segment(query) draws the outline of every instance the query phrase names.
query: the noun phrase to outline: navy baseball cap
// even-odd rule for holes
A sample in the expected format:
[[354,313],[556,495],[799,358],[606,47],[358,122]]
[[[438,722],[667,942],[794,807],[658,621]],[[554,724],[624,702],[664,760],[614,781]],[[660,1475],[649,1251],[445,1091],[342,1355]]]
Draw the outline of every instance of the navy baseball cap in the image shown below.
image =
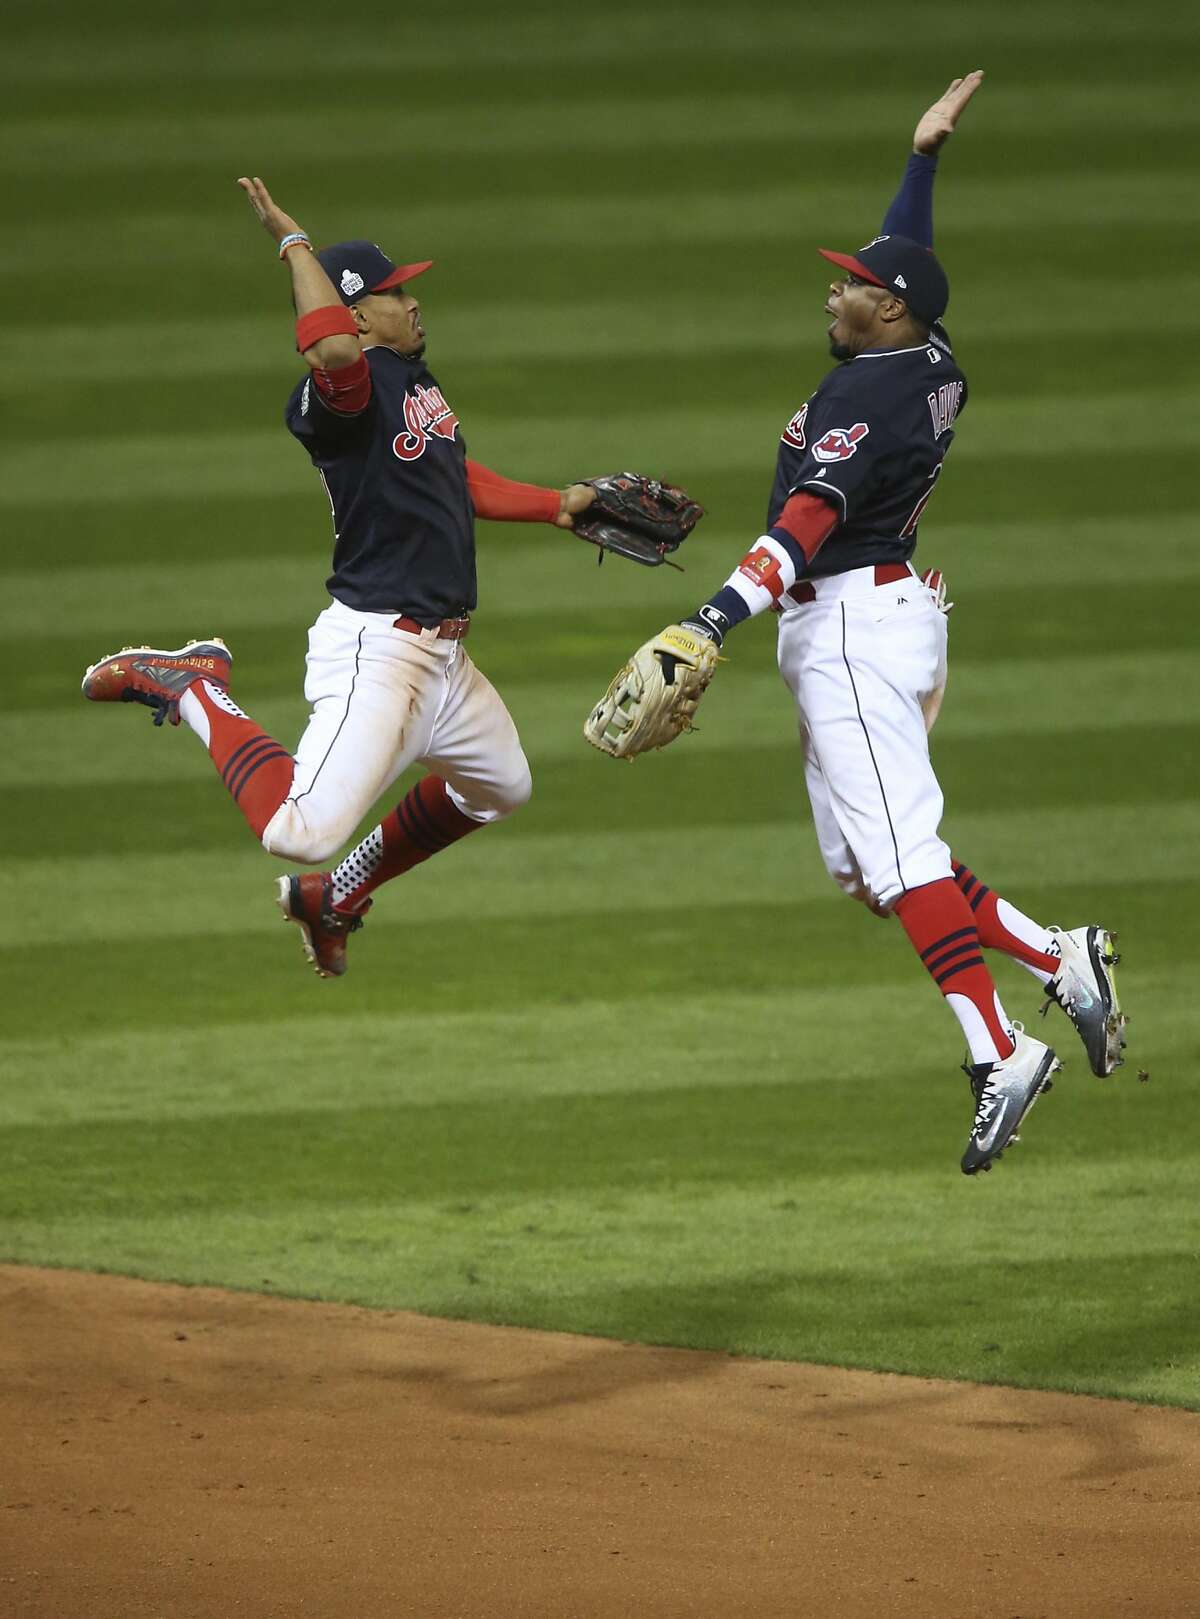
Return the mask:
[[931,326],[943,316],[949,300],[949,285],[944,271],[931,250],[912,239],[901,235],[884,235],[873,239],[853,256],[819,248],[822,256],[863,281],[894,291],[921,321]]
[[398,266],[374,243],[364,240],[351,240],[320,249],[316,256],[335,286],[344,305],[352,305],[365,293],[379,292],[406,282],[430,268],[434,261],[423,261]]

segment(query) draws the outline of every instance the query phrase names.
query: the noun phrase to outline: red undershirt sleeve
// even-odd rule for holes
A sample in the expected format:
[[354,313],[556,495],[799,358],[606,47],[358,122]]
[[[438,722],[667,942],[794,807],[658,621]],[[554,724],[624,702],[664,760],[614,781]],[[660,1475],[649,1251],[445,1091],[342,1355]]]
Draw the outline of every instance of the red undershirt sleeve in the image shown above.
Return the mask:
[[557,490],[510,480],[468,458],[466,464],[469,491],[477,517],[496,520],[539,522],[553,522],[560,513],[560,496]]
[[798,493],[790,496],[769,532],[781,540],[785,535],[801,548],[806,564],[810,564],[823,543],[836,526],[838,519],[836,513],[830,504],[816,496],[805,493]]
[[361,355],[349,365],[332,370],[312,369],[312,379],[324,403],[337,414],[355,415],[365,409],[371,398],[371,380],[369,366],[365,355]]

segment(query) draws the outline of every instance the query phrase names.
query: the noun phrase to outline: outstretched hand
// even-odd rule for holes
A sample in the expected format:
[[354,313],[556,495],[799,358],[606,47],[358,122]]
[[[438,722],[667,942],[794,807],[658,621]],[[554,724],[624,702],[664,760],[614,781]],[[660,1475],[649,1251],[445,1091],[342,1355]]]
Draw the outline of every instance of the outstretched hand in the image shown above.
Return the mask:
[[256,216],[273,239],[279,243],[285,236],[302,231],[302,227],[275,204],[264,182],[257,176],[252,178],[240,177],[236,183],[245,193]]
[[586,483],[575,483],[560,491],[560,511],[554,521],[556,525],[562,528],[572,528],[574,523],[574,517],[588,508],[596,498],[596,490]]
[[935,154],[954,131],[959,117],[982,83],[984,75],[982,70],[974,70],[963,77],[954,79],[940,98],[922,115],[914,132],[913,149],[916,154],[929,155]]

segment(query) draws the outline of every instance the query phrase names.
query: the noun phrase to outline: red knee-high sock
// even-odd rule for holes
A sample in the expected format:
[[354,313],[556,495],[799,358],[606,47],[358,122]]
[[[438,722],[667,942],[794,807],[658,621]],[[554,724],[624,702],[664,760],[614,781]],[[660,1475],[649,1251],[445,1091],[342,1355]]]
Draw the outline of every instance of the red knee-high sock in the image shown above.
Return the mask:
[[450,799],[444,779],[434,774],[424,777],[399,804],[332,872],[333,902],[339,909],[359,909],[375,888],[414,867],[485,824],[463,814]]
[[988,888],[962,863],[953,861],[954,879],[972,911],[981,946],[999,950],[1026,966],[1038,977],[1044,979],[1054,975],[1060,964],[1058,953],[1046,948],[1051,937],[1044,928],[1024,915]]
[[295,771],[293,757],[274,739],[238,709],[221,687],[199,680],[187,689],[202,705],[209,724],[208,750],[219,775],[254,833],[260,840],[264,830],[287,796]]
[[1009,1056],[1014,1048],[1007,1019],[999,1002],[993,981],[980,953],[980,940],[970,907],[953,879],[945,878],[906,892],[893,908],[917,952],[963,1027],[974,1063],[989,1062]]

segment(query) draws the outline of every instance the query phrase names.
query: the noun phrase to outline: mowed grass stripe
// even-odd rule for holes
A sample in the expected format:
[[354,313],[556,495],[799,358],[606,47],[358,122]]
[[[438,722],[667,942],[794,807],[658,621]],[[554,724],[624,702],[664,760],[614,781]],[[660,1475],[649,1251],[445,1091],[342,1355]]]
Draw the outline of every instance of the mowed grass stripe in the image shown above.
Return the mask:
[[[74,385],[67,398],[61,382],[25,390],[21,423],[9,435],[9,450],[51,437],[67,458],[76,440],[93,447],[97,439],[138,442],[168,426],[185,426],[196,443],[242,424],[254,432],[281,425],[282,404],[296,379],[294,373],[281,379],[229,377],[197,385],[195,379],[161,376],[150,389],[143,382],[117,388],[102,382]],[[687,356],[673,355],[669,366],[651,351],[618,370],[605,355],[565,362],[527,357],[520,365],[522,396],[545,419],[621,422],[636,400],[639,419],[674,415],[682,404],[707,406],[713,415],[729,411],[729,392],[719,358],[699,348]],[[1083,343],[1060,342],[1051,361],[1042,359],[1043,341],[971,344],[967,368],[980,383],[978,398],[992,407],[1027,399],[1032,374],[1039,375],[1042,393],[1062,405],[1067,398],[1083,403],[1096,393],[1095,379],[1082,359]],[[754,396],[761,411],[776,410],[776,426],[792,417],[798,400],[829,370],[829,358],[816,340],[827,321],[809,320],[802,354],[786,364],[778,351],[747,349],[740,360],[755,376]],[[439,372],[476,452],[472,424],[501,415],[513,423],[513,361],[490,361]],[[1107,394],[1141,390],[1145,380],[1143,345],[1128,343],[1108,349],[1105,379]],[[1159,362],[1159,391],[1165,399],[1196,381],[1186,344],[1181,344]],[[1047,460],[1057,466],[1075,445],[1039,456],[1036,476],[1045,480]],[[1021,472],[1030,510],[1043,510],[1045,501],[1029,487],[1029,461]],[[823,277],[812,306],[819,313],[827,292]],[[546,454],[545,444],[524,447],[524,457]],[[763,444],[764,463],[773,462],[769,444]],[[665,466],[663,473],[678,478],[676,466]],[[551,481],[565,480],[560,467]],[[704,478],[711,490],[711,467]]]
[[[809,823],[801,763],[789,708],[777,707],[780,731],[776,746],[707,753],[684,745],[632,767],[605,759],[579,741],[574,756],[535,763],[534,802],[507,829],[521,841],[569,832],[583,844],[617,826],[662,826],[665,804],[702,806],[702,824],[736,839],[745,829],[795,816],[801,828]],[[996,805],[995,758],[1019,759],[1020,769],[1001,798],[1031,813],[1086,802],[1092,812],[1143,805],[1152,817],[1163,798],[1182,801],[1194,792],[1200,748],[1200,721],[1186,728],[1168,726],[1093,733],[1083,742],[1056,732],[1034,739],[1018,729],[1006,735],[934,739],[936,773],[956,818]],[[154,847],[159,854],[202,853],[245,844],[241,820],[223,789],[202,775],[196,781],[83,788],[88,811],[57,830],[54,844],[59,857],[136,858],[146,844],[146,825],[154,827]],[[3,811],[14,826],[25,829],[9,843],[10,862],[44,850],[47,802],[54,808],[60,790],[34,787],[5,789]],[[348,847],[387,814],[421,772],[416,767],[364,809],[357,834],[346,838]],[[137,815],[129,814],[131,791],[136,791]],[[570,727],[578,739],[578,714]],[[1104,769],[1105,758],[1120,763]]]
[[[194,546],[167,556],[172,529],[161,535],[143,532],[138,519],[150,511],[150,502],[135,502],[108,557],[97,562],[87,526],[67,532],[75,547],[62,543],[42,548],[36,565],[26,565],[30,548],[20,547],[23,565],[1,568],[0,631],[6,639],[33,632],[28,618],[53,604],[53,617],[35,628],[48,645],[66,636],[91,631],[118,611],[122,617],[177,615],[180,599],[190,612],[206,612],[246,625],[295,622],[316,602],[323,606],[332,550],[326,503],[317,483],[305,479],[298,511],[312,540],[309,545],[247,558],[243,533],[256,534],[265,516],[258,501],[246,508],[234,497],[204,501],[199,529],[215,526],[214,548],[229,529],[237,536],[238,554],[197,555]],[[1015,521],[949,519],[939,507],[922,524],[919,566],[930,549],[954,571],[952,596],[960,589],[989,591],[989,611],[1001,604],[992,593],[1019,590],[1036,597],[1062,587],[1178,585],[1200,581],[1200,513],[1192,509],[1158,511],[1151,528],[1126,516],[1086,517],[1066,513]],[[597,573],[594,551],[544,525],[478,523],[477,560],[483,613],[577,611],[583,600],[630,608],[692,587],[691,574],[734,561],[727,548],[744,546],[756,521],[762,521],[772,468],[767,444],[743,527],[727,504],[706,517],[679,555],[689,577],[613,563]],[[964,597],[957,624],[972,606]]]
[[[639,292],[637,298],[578,298],[499,301],[439,297],[431,281],[421,298],[438,313],[431,364],[446,381],[454,367],[611,357],[614,330],[635,363],[653,355],[730,354],[797,352],[803,340],[801,295],[764,308],[761,297],[733,286],[721,289],[722,324],[713,328],[711,299],[700,299],[686,283],[668,297]],[[14,369],[48,382],[77,384],[93,380],[129,390],[148,379],[277,376],[282,397],[297,369],[287,350],[290,334],[286,306],[275,303],[252,317],[236,311],[185,321],[147,318],[106,322],[101,328],[53,322],[32,333],[15,330],[10,340]],[[1048,326],[1054,329],[1058,356],[1064,338],[1092,337],[1100,326],[1107,343],[1144,334],[1143,308],[1160,289],[1157,279],[1134,273],[1089,287],[1086,302],[1068,288],[1047,286],[1034,305],[1018,305],[1005,311],[1004,343],[1044,341]],[[973,345],[997,337],[990,297],[1011,286],[1009,270],[974,270],[955,301],[951,332],[970,372]],[[1172,316],[1173,331],[1191,331],[1200,325],[1200,277],[1184,271],[1177,282],[1182,308]]]
[[[735,88],[717,99],[667,91],[655,101],[622,97],[618,86],[602,100],[572,91],[516,101],[498,121],[494,104],[376,108],[358,98],[341,103],[360,158],[393,156],[397,150],[420,145],[440,152],[544,154],[562,141],[564,120],[571,120],[570,151],[580,158],[607,152],[730,149],[756,142],[805,142],[807,150],[893,140],[914,118],[914,97],[909,89],[800,98],[768,89],[754,94]],[[29,117],[10,120],[0,140],[0,167],[15,178],[64,171],[91,174],[119,171],[195,170],[199,149],[207,166],[234,174],[252,151],[263,168],[269,155],[285,154],[291,164],[328,162],[330,155],[324,124],[314,122],[309,111],[243,110],[219,120],[186,111],[173,118],[150,113],[137,118]],[[1054,86],[1053,93],[1036,99],[1039,138],[1119,123],[1127,141],[1165,130],[1175,136],[1200,123],[1200,105],[1186,86],[1165,84],[1149,96],[1144,81]],[[1027,83],[1017,87],[988,84],[986,126],[993,137],[1027,134],[1037,86]],[[323,104],[326,116],[337,114],[336,93]]]
[[[355,1017],[353,1071],[346,1070],[346,1029],[336,1004],[287,1020],[262,1019],[250,1044],[242,1022],[181,1031],[170,1028],[0,1043],[0,1061],[22,1076],[21,1085],[0,1093],[0,1129],[91,1119],[166,1119],[385,1105],[399,1109],[485,1099],[655,1091],[729,1085],[737,1075],[753,1075],[758,1082],[818,1083],[833,1075],[846,1082],[869,1076],[875,1059],[861,1037],[864,1023],[887,1027],[896,1040],[921,1042],[932,1003],[898,985],[801,983],[786,990],[788,1018],[810,1028],[821,1022],[820,1066],[815,1068],[779,1018],[780,990],[756,991],[733,985],[717,1001],[704,990],[670,999],[609,998],[499,1011],[416,1009]],[[277,1052],[300,1047],[305,1063],[280,1067]],[[702,1068],[678,1054],[701,1049],[706,1056]],[[644,1031],[649,1023],[656,1029],[656,1046],[648,1051]],[[453,1068],[439,1059],[451,1047],[457,1055]]]
[[[664,210],[658,192],[631,193],[625,184],[608,196],[590,186],[587,196],[544,193],[496,195],[494,187],[468,199],[459,185],[453,202],[431,202],[417,196],[402,210],[388,199],[372,210],[371,231],[380,241],[424,241],[431,255],[467,254],[476,258],[480,240],[522,241],[527,254],[585,248],[602,239],[708,251],[725,247],[734,263],[749,244],[770,244],[777,253],[791,240],[811,248],[813,220],[827,233],[860,237],[866,224],[879,220],[896,182],[891,172],[880,176],[879,192],[867,199],[840,178],[818,182],[807,176],[783,185],[742,185],[710,190],[700,171],[685,170],[671,208]],[[1174,226],[1190,212],[1195,196],[1190,174],[1161,175],[1149,186],[1143,169],[1112,169],[1085,176],[1075,168],[1041,173],[1037,187],[1026,179],[990,179],[984,188],[955,187],[952,222],[941,238],[970,234],[976,243],[989,233],[1007,241],[1006,256],[1012,256],[1011,231],[1041,227],[1054,233],[1094,225],[1098,219],[1119,219],[1126,232]],[[219,204],[198,202],[191,212],[156,210],[124,217],[120,235],[106,241],[107,269],[135,268],[142,276],[151,262],[165,274],[186,264],[193,271],[244,271],[248,263],[247,228],[227,191]],[[0,245],[0,274],[18,274],[30,260],[51,257],[62,248],[61,221],[29,222],[19,236]]]
[[[501,66],[500,85],[523,68],[540,69],[558,63],[613,63],[630,75],[640,62],[659,73],[647,83],[661,85],[661,59],[668,40],[677,73],[697,61],[715,66],[726,79],[745,61],[775,64],[790,51],[807,61],[860,67],[878,57],[885,79],[895,80],[895,42],[864,29],[863,39],[814,38],[809,15],[771,11],[767,31],[761,11],[731,13],[723,6],[704,4],[655,7],[618,6],[597,14],[581,9],[567,37],[540,12],[515,11],[501,34],[480,25],[491,13],[467,4],[459,14],[412,18],[403,43],[403,68],[418,92],[425,72],[445,71],[457,82],[477,73],[491,86]],[[108,81],[113,87],[217,81],[260,82],[278,98],[283,85],[294,95],[299,84],[327,84],[348,73],[362,104],[380,94],[394,96],[397,60],[380,53],[379,42],[344,34],[322,39],[320,63],[314,63],[312,25],[285,32],[262,22],[235,29],[201,25],[178,27],[159,37],[145,31],[158,12],[129,3],[115,21],[92,27],[81,21],[68,34],[43,26],[36,12],[18,24],[0,71],[0,82],[49,88]],[[1078,15],[1072,6],[1054,5],[987,13],[947,11],[926,2],[906,14],[916,38],[935,31],[941,50],[965,46],[985,57],[987,45],[1028,62],[1032,46],[1079,46]],[[1194,38],[1187,15],[1158,9],[1134,13],[1107,6],[1092,12],[1088,45],[1111,71],[1121,56],[1137,64],[1137,51],[1161,46],[1146,61],[1170,65],[1169,45]],[[1031,118],[1060,88],[1056,77],[1031,86]]]
[[[399,1110],[493,1099],[703,1090],[742,1082],[854,1085],[874,1081],[878,1062],[877,1030],[912,1060],[937,1062],[946,1031],[915,971],[849,985],[812,976],[784,989],[754,990],[731,984],[717,999],[704,987],[671,997],[586,999],[562,1006],[452,1012],[430,1007],[355,1015],[353,1072],[346,1072],[346,1025],[337,1004],[284,1020],[262,1017],[250,1042],[244,1024],[216,1022],[196,1030],[161,1027],[34,1040],[10,1039],[0,1044],[0,1064],[22,1079],[0,1095],[0,1129],[94,1120],[173,1119],[385,1106]],[[1170,971],[1122,970],[1121,987],[1126,1003],[1149,1016],[1156,1006],[1187,999],[1187,968]],[[1040,1027],[1069,1060],[1075,1055],[1074,1036],[1060,1015]],[[1032,984],[1007,975],[997,968],[1016,1015],[1036,992]],[[1184,1056],[1185,1037],[1179,1028],[1175,1048],[1156,1030],[1156,1056]],[[302,1048],[305,1062],[280,1066],[278,1052]],[[648,1050],[644,1029],[655,1027],[655,1045]],[[441,1058],[452,1047],[458,1061],[450,1068]],[[810,1031],[798,1045],[795,1028]],[[702,1051],[702,1065],[688,1058]]]
[[[291,493],[316,478],[302,450],[281,427],[234,432],[170,433],[99,439],[83,438],[22,445],[10,451],[0,504],[93,502],[125,498],[133,487],[143,495]],[[475,415],[468,436],[482,458],[502,468],[541,463],[545,445],[553,445],[559,481],[566,466],[620,465],[644,459],[650,445],[657,465],[685,468],[709,467],[709,476],[746,468],[765,470],[780,430],[779,413],[758,407],[739,412],[736,436],[721,411],[681,409],[644,416],[633,410],[620,418],[579,416],[568,419]],[[1054,456],[1120,441],[1126,452],[1192,447],[1200,441],[1200,391],[1180,389],[1141,394],[1099,394],[1087,399],[1042,394],[971,406],[970,431],[962,430],[953,448],[955,466],[1001,456],[1023,459]]]
[[[387,1200],[393,1205],[509,1196],[558,1198],[605,1189],[667,1195],[674,1185],[750,1186],[785,1175],[831,1178],[876,1160],[885,1168],[891,1158],[958,1177],[958,1161],[972,1115],[970,1092],[951,1062],[928,1064],[907,1055],[894,1065],[906,1078],[891,1086],[841,1082],[818,1051],[796,1052],[793,1073],[774,1082],[737,1074],[716,1085],[660,1090],[651,1083],[610,1093],[524,1096],[505,1094],[403,1107],[345,1099],[338,1113],[304,1108],[138,1120],[136,1130],[120,1117],[12,1126],[0,1131],[8,1163],[0,1197],[0,1219],[56,1219],[61,1209],[60,1188],[47,1183],[43,1170],[56,1153],[76,1217],[124,1215],[132,1203],[148,1219],[194,1209],[251,1211],[309,1207],[318,1226],[325,1212]],[[1091,1159],[1122,1169],[1140,1157],[1134,1127],[1141,1113],[1144,1156],[1163,1170],[1196,1162],[1196,1144],[1176,1127],[1188,1116],[1196,1091],[1143,1101],[1135,1081],[1099,1086],[1076,1058],[1074,1080],[1054,1084],[1057,1126],[1034,1115],[1062,1164],[1071,1162],[1073,1136]],[[1185,1230],[1159,1234],[1161,1246],[1189,1253],[1194,1246]],[[859,1029],[879,1057],[887,1031]],[[795,1075],[808,1067],[825,1082],[798,1084]],[[1136,1232],[1122,1240],[1136,1249]]]
[[[44,604],[53,613],[51,576],[41,575],[42,589],[23,596],[30,617],[22,621],[7,597],[0,618],[8,620],[0,664],[14,707],[69,706],[89,664],[132,644],[171,648],[197,636],[224,635],[235,655],[233,684],[251,706],[265,687],[279,694],[300,694],[308,626],[329,604],[319,584],[310,578],[306,597],[289,601],[287,617],[246,619],[247,601],[223,590],[212,596],[174,594],[169,579],[144,602],[121,599],[119,569],[105,572],[92,615],[80,608],[78,628],[59,641],[36,635],[32,616]],[[574,541],[555,538],[564,583],[576,581],[577,601],[549,609],[516,600],[511,612],[486,595],[470,639],[471,657],[500,689],[551,667],[561,681],[606,679],[640,642],[693,608],[724,579],[746,546],[707,545],[706,559],[692,558],[697,582],[690,587],[664,571],[648,579],[642,602],[610,602],[603,594],[606,576],[623,565],[615,561],[600,574]],[[1153,651],[1173,646],[1189,656],[1195,644],[1188,607],[1195,591],[1179,592],[1184,612],[1164,612],[1164,585],[1140,577],[1117,590],[1093,581],[1080,582],[1073,593],[1073,613],[1065,618],[1052,597],[1015,571],[1006,590],[971,591],[968,577],[954,569],[959,605],[951,621],[956,656],[1002,666],[1010,657],[1043,656],[1051,646],[1056,656],[1091,655],[1104,646]],[[743,670],[774,665],[773,620],[742,630],[729,655]],[[951,570],[952,557],[931,547],[927,558]]]
[[[743,820],[737,828],[696,824],[639,830],[637,893],[611,875],[628,870],[629,838],[622,829],[520,834],[518,822],[487,830],[403,878],[403,903],[380,903],[369,918],[372,935],[395,928],[412,936],[414,915],[451,923],[625,912],[637,904],[690,913],[702,888],[746,904],[836,900],[841,897],[819,864],[797,778],[795,820]],[[171,854],[150,852],[68,858],[56,853],[9,862],[19,891],[38,895],[38,945],[109,941],[118,917],[142,938],[164,941],[183,928],[189,940],[225,934],[233,927],[263,934],[282,925],[271,900],[271,883],[286,866],[237,841],[249,838],[229,805],[218,806],[229,812],[229,848]],[[1103,888],[1113,884],[1200,876],[1200,803],[1074,805],[1022,810],[1016,790],[1010,809],[948,815],[942,830],[955,849],[993,886],[1043,884],[1057,880]]]
[[[999,664],[954,657],[948,694],[936,727],[935,745],[981,738],[1009,738],[1018,754],[1022,738],[1141,730],[1152,714],[1156,728],[1178,724],[1180,748],[1195,738],[1196,703],[1192,694],[1200,687],[1200,651],[1013,659]],[[206,781],[213,773],[206,751],[195,745],[161,744],[138,711],[112,722],[71,691],[67,706],[0,715],[0,790]],[[671,758],[672,767],[691,757],[793,744],[796,720],[790,697],[777,674],[750,673],[731,667],[706,699],[703,724]],[[606,672],[599,667],[594,676],[557,679],[551,689],[542,682],[506,683],[502,695],[519,728],[526,753],[534,764],[582,758],[581,726]],[[255,704],[255,718],[287,746],[293,747],[307,716],[307,705],[298,697]],[[1113,733],[1114,752],[1119,756],[1124,739]]]

